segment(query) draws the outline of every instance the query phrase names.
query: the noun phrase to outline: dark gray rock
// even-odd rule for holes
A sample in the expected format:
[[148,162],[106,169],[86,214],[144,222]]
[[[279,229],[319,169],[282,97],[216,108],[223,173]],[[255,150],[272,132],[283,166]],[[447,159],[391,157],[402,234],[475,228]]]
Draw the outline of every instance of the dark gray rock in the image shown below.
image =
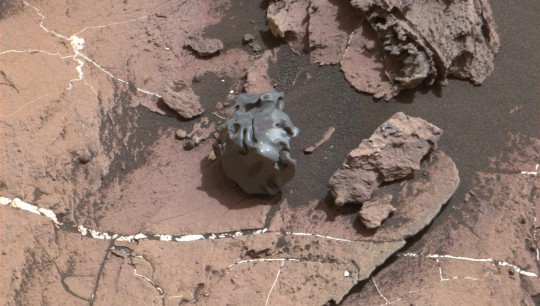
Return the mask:
[[274,195],[278,193],[283,185],[292,179],[295,173],[296,161],[290,157],[290,140],[298,134],[299,130],[292,123],[289,117],[283,110],[284,106],[283,93],[271,92],[262,94],[242,94],[237,98],[236,113],[224,125],[220,127],[219,146],[222,158],[223,167],[227,176],[236,182],[248,194],[265,194]]

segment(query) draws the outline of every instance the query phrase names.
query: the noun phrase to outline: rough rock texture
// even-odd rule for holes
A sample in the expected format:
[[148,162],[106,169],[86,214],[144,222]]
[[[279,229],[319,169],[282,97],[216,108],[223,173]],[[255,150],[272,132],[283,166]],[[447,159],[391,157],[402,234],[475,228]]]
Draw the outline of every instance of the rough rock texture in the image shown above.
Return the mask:
[[219,146],[224,170],[228,177],[237,183],[248,194],[265,194],[276,195],[284,185],[294,177],[297,162],[290,155],[290,140],[298,135],[299,131],[292,123],[289,117],[284,111],[283,93],[271,92],[262,94],[242,94],[238,97],[234,116],[220,127]]
[[186,119],[190,119],[200,115],[204,112],[204,110],[199,101],[199,98],[193,91],[190,87],[184,87],[184,88],[177,90],[170,88],[165,89],[162,99],[166,105],[178,114],[181,118]]
[[206,57],[214,55],[224,48],[223,43],[221,40],[213,38],[208,38],[194,37],[188,40],[188,44],[198,55],[202,57]]
[[[432,85],[437,73],[435,66],[433,53],[427,46],[427,44],[422,37],[412,32],[410,25],[405,21],[386,10],[377,6],[363,10],[372,29],[374,29],[382,46],[382,53],[384,65],[384,72],[386,76],[393,85],[394,89],[392,92],[385,92],[383,97],[387,100],[396,95],[401,90],[418,86],[425,80],[428,85]],[[378,96],[383,93],[377,93]]]
[[381,197],[370,200],[363,203],[359,214],[360,221],[368,228],[373,229],[379,227],[382,223],[385,220],[393,213],[397,210],[391,204],[393,198],[391,194],[386,194]]
[[350,152],[340,169],[336,171],[329,182],[336,205],[342,205],[346,203],[361,203],[370,199],[372,194],[380,184],[405,178],[420,169],[420,164],[423,158],[435,148],[437,142],[442,134],[442,130],[420,118],[410,117],[401,112],[396,114],[378,128],[369,139],[363,140],[357,148]]
[[[403,90],[415,87],[423,83],[431,85],[437,80],[444,85],[448,75],[469,80],[479,86],[492,71],[494,55],[498,52],[499,41],[490,7],[486,0],[449,2],[438,0],[406,1],[383,0],[379,1],[368,0],[336,1],[309,0],[301,1],[283,1],[277,0],[268,7],[268,21],[274,35],[285,38],[293,50],[298,53],[301,46],[298,41],[306,40],[309,45],[304,45],[304,50],[311,53],[312,61],[324,64],[334,64],[339,62],[347,80],[358,90],[389,100]],[[309,3],[309,10],[304,9]]]

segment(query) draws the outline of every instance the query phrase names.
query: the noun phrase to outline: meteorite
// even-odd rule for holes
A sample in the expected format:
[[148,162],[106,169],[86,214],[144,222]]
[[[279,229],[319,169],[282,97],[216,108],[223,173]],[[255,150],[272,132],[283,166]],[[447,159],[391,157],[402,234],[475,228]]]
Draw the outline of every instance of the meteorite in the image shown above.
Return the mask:
[[246,193],[275,195],[295,175],[296,161],[290,157],[290,140],[298,135],[299,129],[293,125],[288,115],[283,111],[284,107],[283,92],[269,92],[260,94],[241,94],[237,97],[234,116],[219,128],[219,149],[224,170],[227,176],[238,184]]

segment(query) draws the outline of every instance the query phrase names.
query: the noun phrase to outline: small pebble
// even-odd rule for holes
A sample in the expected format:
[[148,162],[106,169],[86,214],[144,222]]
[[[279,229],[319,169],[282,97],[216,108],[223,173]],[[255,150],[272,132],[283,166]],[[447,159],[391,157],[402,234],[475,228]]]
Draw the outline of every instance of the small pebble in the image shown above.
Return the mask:
[[184,149],[184,150],[188,151],[192,150],[195,146],[195,143],[191,140],[189,140],[185,142],[183,147]]
[[194,135],[192,138],[193,143],[196,145],[198,145],[203,139],[202,137],[198,135]]
[[211,152],[208,157],[208,160],[216,160],[217,157],[214,151],[211,151]]
[[180,140],[185,139],[187,136],[187,132],[185,130],[179,129],[178,129],[175,134],[176,138]]
[[249,42],[254,41],[255,38],[254,37],[252,34],[244,34],[243,37],[243,41],[245,42]]
[[262,49],[260,45],[261,44],[255,43],[254,42],[251,46],[253,51],[256,52],[260,52]]
[[92,158],[92,154],[87,150],[83,150],[80,154],[79,157],[79,161],[81,164],[85,164],[89,162]]

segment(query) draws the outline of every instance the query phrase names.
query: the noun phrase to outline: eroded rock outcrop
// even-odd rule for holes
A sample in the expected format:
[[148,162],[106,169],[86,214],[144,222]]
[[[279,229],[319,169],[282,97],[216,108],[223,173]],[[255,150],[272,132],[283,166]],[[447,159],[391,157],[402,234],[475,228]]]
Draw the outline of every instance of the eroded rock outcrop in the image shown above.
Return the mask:
[[445,86],[447,75],[469,80],[479,86],[493,70],[493,59],[499,48],[499,41],[490,7],[486,0],[450,2],[431,0],[414,1],[372,0],[332,1],[308,0],[299,1],[285,0],[276,0],[269,5],[267,16],[270,28],[276,36],[284,38],[296,53],[303,47],[305,51],[310,52],[312,61],[324,64],[340,64],[346,78],[357,90],[372,94],[377,98],[384,97],[387,101],[405,89],[413,88],[423,83],[431,85],[438,81]]
[[442,134],[442,130],[420,118],[410,117],[400,111],[379,127],[369,139],[363,140],[357,148],[351,151],[341,167],[332,177],[329,182],[336,205],[342,205],[346,203],[361,203],[370,199],[373,193],[380,184],[403,179],[420,169],[420,164],[423,158],[435,148],[437,142]]

